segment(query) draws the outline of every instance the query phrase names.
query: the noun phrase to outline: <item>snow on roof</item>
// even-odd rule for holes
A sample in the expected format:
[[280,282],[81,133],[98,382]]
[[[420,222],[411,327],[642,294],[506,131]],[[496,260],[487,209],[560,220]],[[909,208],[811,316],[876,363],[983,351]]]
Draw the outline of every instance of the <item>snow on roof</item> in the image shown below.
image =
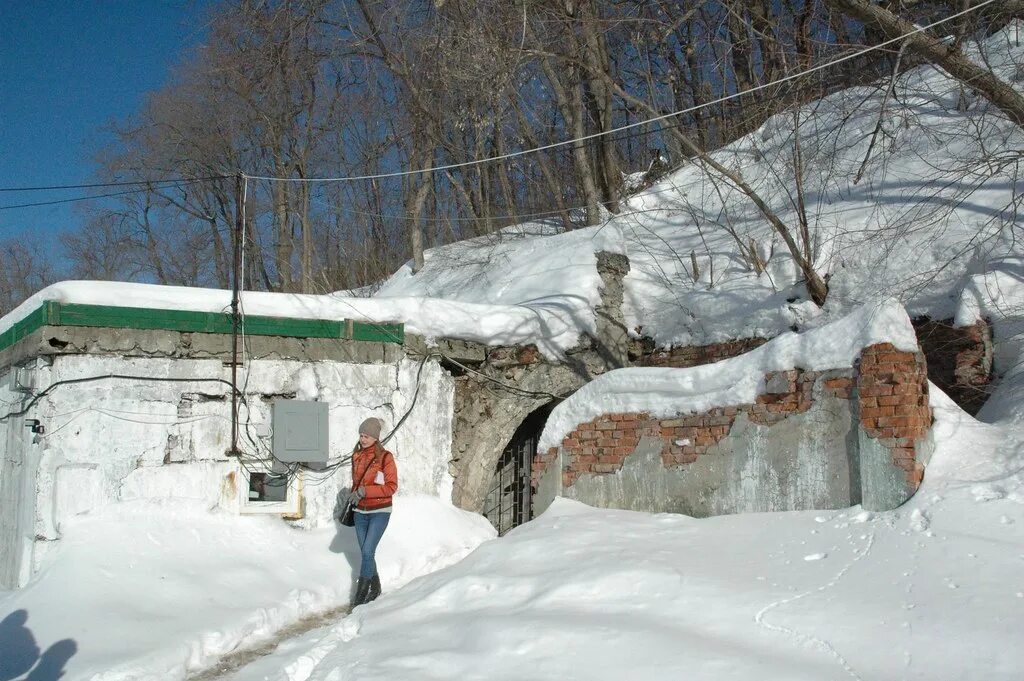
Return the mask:
[[692,412],[702,412],[714,407],[752,403],[764,388],[764,373],[799,368],[817,371],[851,366],[863,347],[887,341],[904,352],[918,349],[916,335],[906,311],[898,301],[891,299],[880,304],[864,306],[843,318],[814,330],[799,334],[789,332],[748,353],[711,364],[687,368],[624,368],[611,371],[588,383],[552,411],[538,444],[539,452],[558,445],[562,439],[578,425],[607,413],[647,413],[659,417]]
[[[244,291],[240,296],[244,314],[289,318],[341,320],[348,319],[370,323],[403,322],[408,332],[431,338],[457,338],[495,345],[535,344],[548,356],[557,357],[577,342],[581,330],[592,330],[594,325],[592,313],[588,316],[590,302],[566,297],[551,297],[520,304],[489,304],[413,296],[374,298]],[[225,290],[117,282],[65,281],[47,287],[33,295],[12,312],[0,319],[0,334],[48,301],[108,306],[217,312],[230,312],[231,292]]]

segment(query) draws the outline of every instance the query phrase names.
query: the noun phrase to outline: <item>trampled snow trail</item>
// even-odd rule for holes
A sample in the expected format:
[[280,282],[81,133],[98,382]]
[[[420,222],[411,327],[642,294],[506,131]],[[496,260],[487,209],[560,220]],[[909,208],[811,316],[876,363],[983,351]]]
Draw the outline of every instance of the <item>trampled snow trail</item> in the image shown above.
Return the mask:
[[786,605],[813,595],[819,594],[835,586],[854,565],[868,555],[873,545],[875,536],[873,530],[868,536],[865,547],[859,552],[827,583],[818,587],[772,603],[761,609],[754,617],[758,625],[773,632],[781,633],[803,643],[809,643],[829,653],[850,676],[858,681],[863,681],[847,660],[826,640],[780,625],[771,624],[765,620],[765,616],[771,611]]
[[[296,638],[314,629],[328,625],[332,621],[343,619],[351,612],[351,606],[345,605],[306,617],[280,630],[269,640],[256,647],[238,650],[221,657],[212,665],[203,670],[188,676],[188,681],[217,681],[263,657],[273,654],[283,642]],[[308,678],[308,672],[304,678]]]

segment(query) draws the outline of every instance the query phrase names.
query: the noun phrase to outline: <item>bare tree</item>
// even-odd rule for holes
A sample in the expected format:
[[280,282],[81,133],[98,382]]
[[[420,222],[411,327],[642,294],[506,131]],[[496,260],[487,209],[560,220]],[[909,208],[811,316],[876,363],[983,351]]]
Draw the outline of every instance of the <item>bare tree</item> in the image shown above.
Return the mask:
[[39,244],[32,246],[20,239],[9,239],[0,243],[0,315],[6,314],[35,292],[53,282],[57,277],[50,258]]

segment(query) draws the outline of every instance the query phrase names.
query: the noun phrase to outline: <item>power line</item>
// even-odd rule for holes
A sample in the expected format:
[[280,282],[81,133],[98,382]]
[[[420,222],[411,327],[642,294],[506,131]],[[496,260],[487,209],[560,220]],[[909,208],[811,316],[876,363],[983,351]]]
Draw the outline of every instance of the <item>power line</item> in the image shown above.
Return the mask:
[[[65,199],[26,203],[0,206],[0,210],[4,210],[33,207],[63,204],[96,199],[106,198],[138,193],[151,190],[152,186],[143,188],[110,193],[82,196]],[[163,185],[158,188],[168,188],[178,186],[183,186],[208,180],[209,178],[198,179],[179,182],[175,185]]]
[[368,175],[312,178],[301,178],[247,175],[251,179],[270,181],[303,183],[326,182],[349,182],[410,176],[479,165],[518,157],[575,144],[661,121],[719,104],[770,88],[829,68],[891,45],[994,3],[997,0],[984,0],[979,3],[947,17],[942,18],[924,26],[918,26],[914,29],[889,40],[867,47],[799,72],[756,86],[670,113],[611,129],[571,139],[487,158],[420,169]]
[[145,186],[206,181],[218,179],[226,179],[230,177],[226,175],[218,175],[195,178],[175,178],[152,180],[126,181],[99,183],[19,187],[0,187],[0,192],[15,192],[48,191],[75,189],[82,189],[108,187],[145,185]]

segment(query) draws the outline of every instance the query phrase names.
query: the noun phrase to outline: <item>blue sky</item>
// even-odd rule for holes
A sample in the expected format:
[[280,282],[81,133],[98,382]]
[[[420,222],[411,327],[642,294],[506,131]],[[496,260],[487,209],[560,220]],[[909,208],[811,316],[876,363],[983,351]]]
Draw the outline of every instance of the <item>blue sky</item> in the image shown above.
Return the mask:
[[[146,93],[163,85],[170,68],[191,48],[205,38],[204,19],[211,0],[0,0],[0,187],[89,183],[95,167],[92,159],[103,141],[102,127],[110,122],[123,119],[139,109]],[[0,210],[0,239],[26,235],[46,239],[60,232],[78,228],[84,222],[80,208],[89,202],[46,207]],[[86,192],[72,190],[64,192],[0,192],[0,206],[78,196]]]

